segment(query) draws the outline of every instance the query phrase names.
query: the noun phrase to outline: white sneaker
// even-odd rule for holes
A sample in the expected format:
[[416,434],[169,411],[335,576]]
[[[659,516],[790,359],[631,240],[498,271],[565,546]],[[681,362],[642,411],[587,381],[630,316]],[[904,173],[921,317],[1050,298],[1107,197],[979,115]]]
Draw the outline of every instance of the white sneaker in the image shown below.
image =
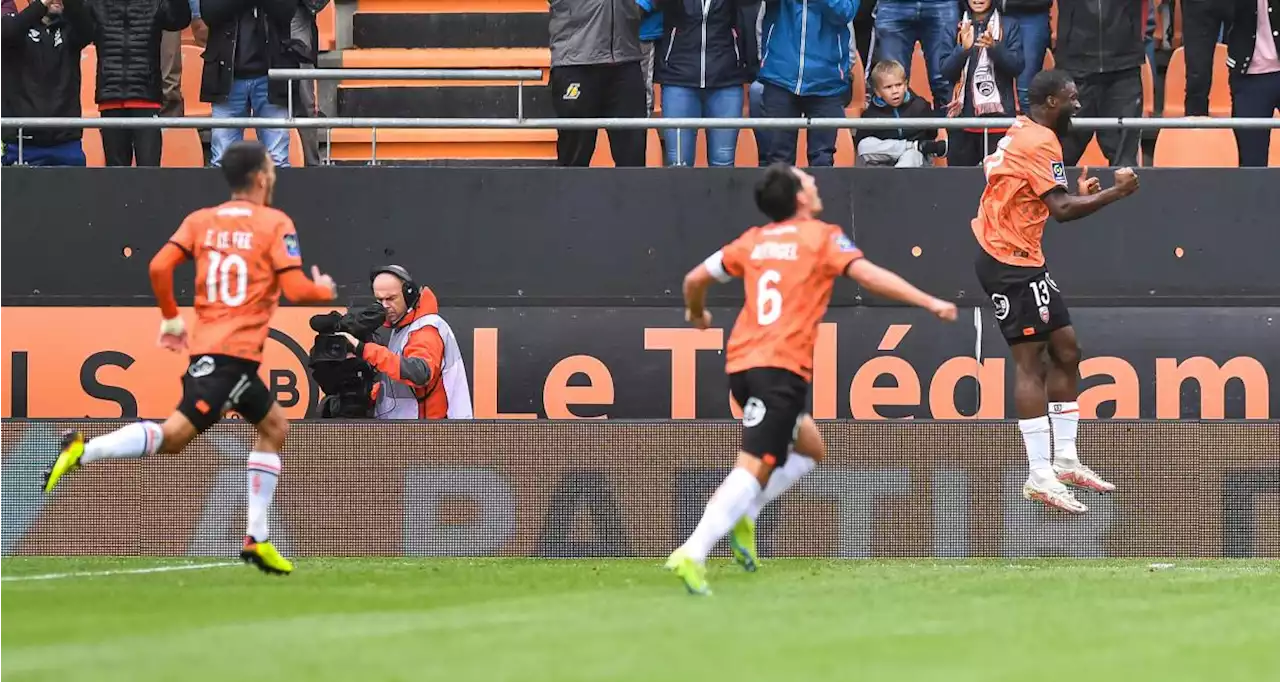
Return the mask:
[[1093,470],[1077,461],[1073,466],[1060,466],[1055,463],[1053,469],[1058,481],[1068,485],[1100,493],[1110,493],[1117,489],[1115,485],[1103,479]]
[[1088,512],[1088,507],[1077,500],[1072,492],[1061,482],[1054,478],[1040,479],[1033,474],[1028,479],[1023,487],[1023,496],[1026,500],[1039,502],[1049,507],[1073,514],[1082,514]]

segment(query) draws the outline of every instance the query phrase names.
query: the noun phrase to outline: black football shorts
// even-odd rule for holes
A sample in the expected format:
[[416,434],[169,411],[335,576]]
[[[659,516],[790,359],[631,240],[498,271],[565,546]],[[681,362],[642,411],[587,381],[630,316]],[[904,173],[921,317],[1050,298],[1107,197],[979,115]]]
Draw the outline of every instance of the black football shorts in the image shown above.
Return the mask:
[[975,264],[978,279],[992,303],[995,315],[1004,337],[1010,345],[1032,341],[1045,341],[1050,332],[1071,325],[1070,315],[1058,286],[1044,267],[1020,267],[1000,262],[980,248]]
[[800,421],[807,412],[807,403],[810,385],[806,379],[790,371],[778,368],[754,368],[729,375],[730,388],[733,398],[742,408],[743,436],[741,450],[749,454],[758,457],[777,467],[782,466],[797,435]]
[[256,424],[264,419],[275,402],[269,390],[258,375],[259,363],[223,355],[193,355],[189,366],[182,378],[183,396],[177,410],[190,420],[199,432],[203,432],[219,420],[226,410],[234,409],[248,422]]

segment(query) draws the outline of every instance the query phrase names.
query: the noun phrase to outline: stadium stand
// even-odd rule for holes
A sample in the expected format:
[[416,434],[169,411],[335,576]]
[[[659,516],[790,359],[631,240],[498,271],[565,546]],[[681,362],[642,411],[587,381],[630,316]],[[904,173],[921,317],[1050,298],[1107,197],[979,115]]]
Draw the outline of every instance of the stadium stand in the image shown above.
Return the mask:
[[[324,65],[358,68],[529,68],[543,70],[542,80],[522,84],[500,81],[345,81],[337,83],[329,114],[344,117],[514,117],[522,99],[525,117],[553,118],[549,94],[548,8],[545,0],[334,0],[317,16]],[[387,130],[377,130],[376,157],[378,162],[406,165],[554,165],[556,132],[551,130]],[[1186,77],[1181,11],[1173,10],[1169,27],[1162,12],[1156,11],[1157,49],[1176,49],[1142,68],[1143,116],[1183,117]],[[1146,148],[1142,164],[1219,166],[1235,164],[1235,146],[1228,131],[1160,131],[1153,147]],[[334,164],[367,164],[375,157],[374,130],[336,129],[322,135]],[[199,101],[202,54],[189,29],[183,32],[183,91],[187,116],[209,116],[211,105]],[[1225,45],[1217,45],[1210,101],[1210,116],[1221,117],[1232,114]],[[192,131],[166,131],[164,166],[184,167],[201,164],[192,153]],[[93,93],[97,53],[92,45],[82,53],[82,106],[85,117],[99,116]],[[909,78],[913,91],[929,96],[928,76],[920,46],[916,45]],[[755,165],[758,155],[754,136],[740,134],[736,158],[739,166]],[[837,139],[836,166],[853,166],[855,156],[850,131],[842,131]],[[101,164],[100,132],[86,131],[85,150],[90,166]],[[865,105],[865,84],[858,77],[846,115],[857,119]],[[647,166],[661,167],[663,159],[657,131],[648,132]],[[1107,164],[1095,141],[1086,150],[1079,165],[1099,166]],[[611,166],[607,139],[602,131],[592,166]],[[1272,133],[1271,165],[1280,164],[1280,130]],[[706,166],[705,140],[699,137],[695,166]],[[806,141],[802,130],[797,148],[800,165],[804,165]],[[655,116],[661,116],[661,85],[655,86]],[[1051,30],[1057,32],[1056,3],[1051,14]],[[1055,66],[1052,52],[1045,56],[1045,69]],[[864,65],[857,61],[853,73],[865,74]],[[19,10],[28,0],[17,0]]]

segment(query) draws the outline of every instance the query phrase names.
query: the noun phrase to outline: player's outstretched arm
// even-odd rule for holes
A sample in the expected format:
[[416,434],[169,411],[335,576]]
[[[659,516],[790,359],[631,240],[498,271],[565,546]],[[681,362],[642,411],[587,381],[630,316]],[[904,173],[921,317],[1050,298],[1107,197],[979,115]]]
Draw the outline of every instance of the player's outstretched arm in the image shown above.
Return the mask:
[[280,278],[281,290],[289,301],[295,303],[315,303],[332,301],[336,299],[336,286],[331,277],[320,272],[317,266],[312,266],[312,279],[307,278],[300,269],[291,269],[281,274]]
[[1075,220],[1091,215],[1104,207],[1136,192],[1139,186],[1137,175],[1129,167],[1115,170],[1115,185],[1104,190],[1072,195],[1062,188],[1054,189],[1041,197],[1054,219],[1061,223]]
[[923,308],[945,321],[954,321],[957,317],[957,309],[954,304],[934,297],[920,290],[895,273],[872,263],[867,258],[859,258],[851,263],[846,270],[845,274],[873,294]]
[[162,314],[162,320],[159,343],[162,347],[178,352],[184,351],[187,346],[187,336],[183,320],[180,315],[173,288],[173,274],[176,267],[188,258],[185,249],[172,241],[163,246],[149,264],[149,276],[154,295]]
[[710,327],[711,321],[711,314],[705,308],[706,293],[711,284],[717,281],[704,263],[697,266],[686,275],[683,285],[683,292],[686,308],[686,320],[699,329],[706,329]]

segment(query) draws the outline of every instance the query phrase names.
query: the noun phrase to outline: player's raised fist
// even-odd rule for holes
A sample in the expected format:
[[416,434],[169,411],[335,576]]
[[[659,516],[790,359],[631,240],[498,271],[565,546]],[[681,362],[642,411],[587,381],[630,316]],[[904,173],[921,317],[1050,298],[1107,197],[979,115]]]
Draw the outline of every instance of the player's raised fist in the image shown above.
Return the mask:
[[1101,191],[1102,187],[1099,179],[1089,175],[1088,166],[1082,168],[1081,174],[1077,182],[1078,188],[1078,194],[1084,196],[1095,194]]
[[311,270],[312,274],[312,279],[318,286],[329,289],[330,295],[329,300],[335,300],[337,297],[336,285],[331,277],[321,272],[317,266],[313,265]]
[[929,311],[941,320],[948,322],[955,322],[958,316],[958,310],[956,305],[950,302],[935,299],[933,303],[929,306]]
[[694,315],[692,311],[686,309],[685,317],[687,322],[696,328],[702,330],[709,328],[711,326],[712,316],[708,310],[703,309],[700,315]]
[[1118,169],[1114,172],[1115,187],[1122,195],[1127,196],[1132,194],[1138,190],[1139,186],[1139,180],[1137,175],[1132,168],[1125,167]]

